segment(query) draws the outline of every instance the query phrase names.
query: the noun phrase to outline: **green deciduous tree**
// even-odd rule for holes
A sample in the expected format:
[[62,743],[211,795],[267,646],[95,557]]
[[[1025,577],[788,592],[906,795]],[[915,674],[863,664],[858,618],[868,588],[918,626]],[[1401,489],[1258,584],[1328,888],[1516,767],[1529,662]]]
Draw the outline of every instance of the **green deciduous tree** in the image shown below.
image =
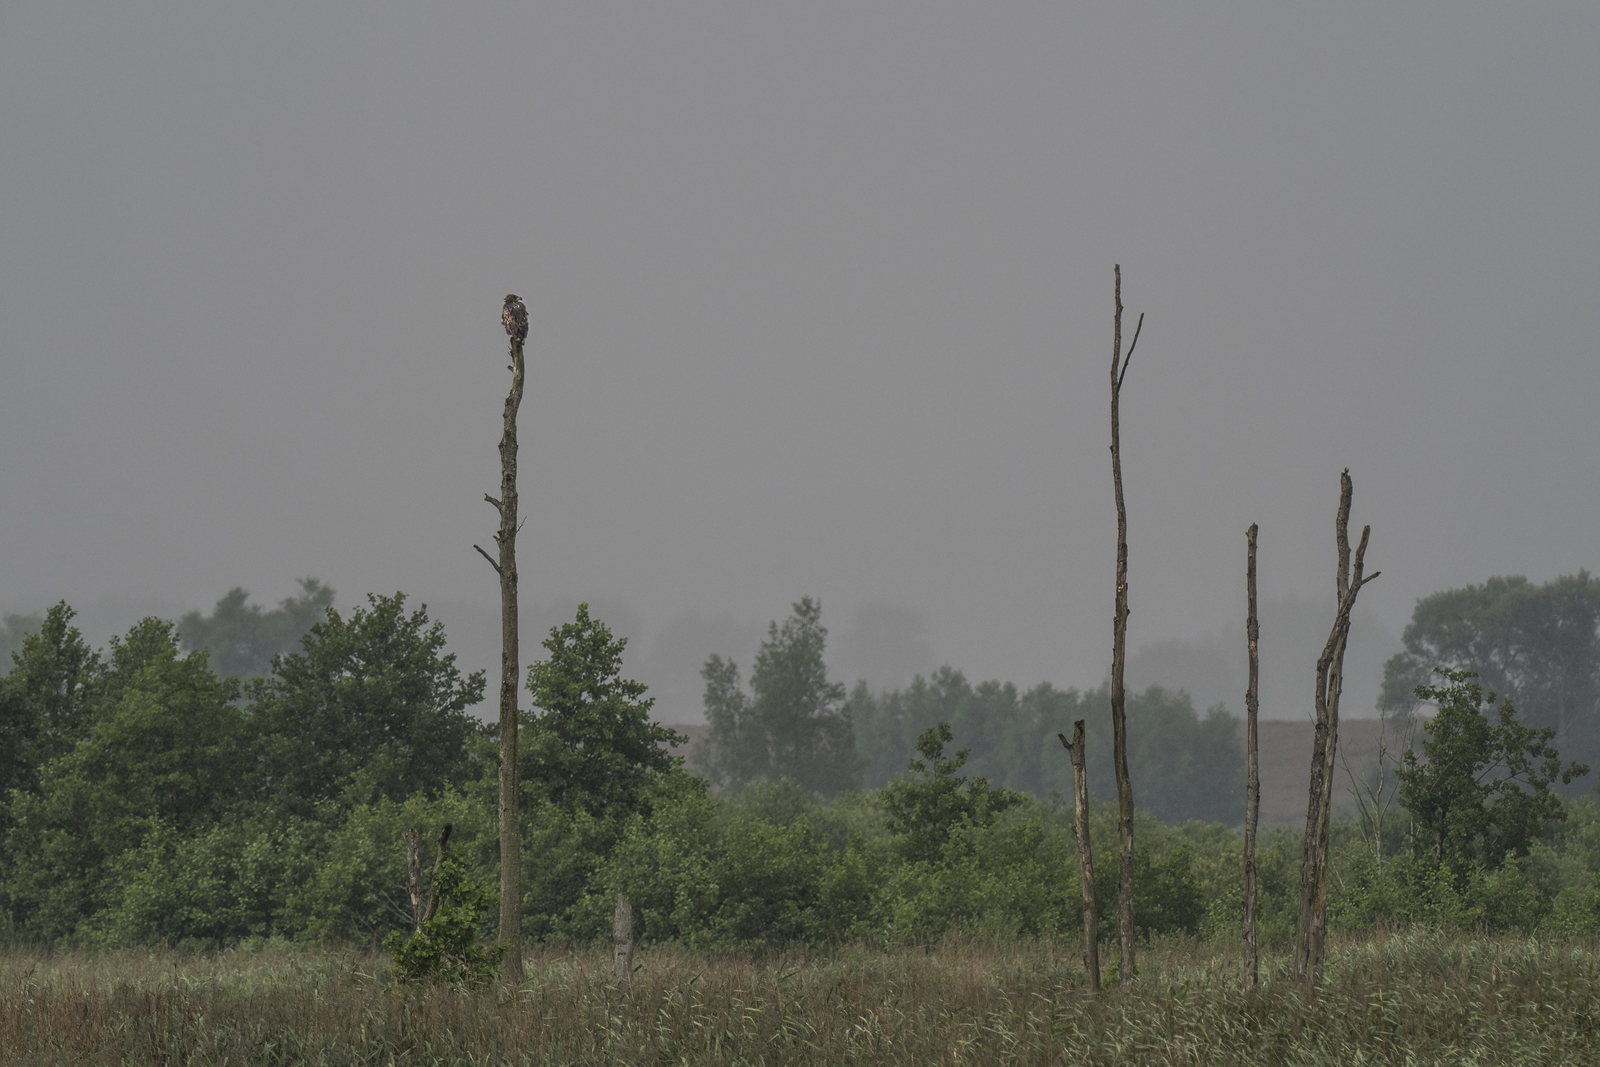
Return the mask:
[[649,719],[653,702],[642,683],[620,677],[625,638],[615,638],[604,623],[590,617],[587,603],[579,606],[574,622],[554,627],[542,645],[550,655],[529,668],[527,685],[536,710],[525,717],[521,732],[522,780],[544,798],[566,812],[583,811],[596,818],[619,817],[647,811],[662,777],[679,769],[683,761],[667,747],[684,743],[684,736]]
[[209,617],[195,610],[183,616],[177,627],[185,649],[207,649],[213,669],[224,676],[251,677],[268,675],[275,657],[292,651],[311,626],[324,619],[334,600],[335,591],[315,578],[300,579],[301,595],[284,599],[275,610],[247,603],[249,593],[237,586],[217,601]]
[[37,793],[12,793],[8,884],[29,929],[52,936],[73,932],[98,911],[119,906],[128,883],[125,858],[138,853],[152,837],[166,830],[181,836],[206,832],[236,807],[249,760],[243,747],[243,715],[234,703],[238,684],[211,671],[204,652],[180,656],[172,623],[150,618],[137,623],[122,640],[113,639],[108,663],[96,682],[87,728],[72,749],[39,767]]
[[626,639],[618,638],[582,604],[572,622],[553,627],[543,646],[549,655],[529,668],[526,683],[535,709],[524,715],[519,730],[523,932],[528,936],[590,937],[598,935],[602,909],[596,902],[596,873],[631,824],[647,817],[664,798],[704,786],[682,771],[682,759],[670,752],[683,736],[651,720],[646,685],[621,676]]
[[103,685],[104,665],[71,622],[75,612],[63,602],[54,606],[34,630],[25,634],[12,658],[9,672],[0,681],[0,806],[13,789],[32,792],[37,790],[39,769],[48,761],[66,754],[87,732],[95,700]]
[[999,813],[1024,801],[1023,795],[1007,789],[992,787],[983,776],[969,778],[958,773],[967,762],[968,750],[959,750],[952,759],[945,756],[944,746],[954,739],[950,726],[942,721],[919,736],[917,750],[927,762],[911,760],[907,777],[891,782],[884,792],[888,828],[899,837],[902,854],[912,861],[937,859],[953,832],[961,828],[984,829],[991,825]]
[[1484,690],[1472,673],[1442,668],[1437,671],[1443,684],[1416,687],[1417,700],[1436,704],[1439,712],[1423,726],[1425,761],[1408,751],[1398,774],[1401,801],[1414,818],[1418,847],[1459,872],[1475,861],[1497,867],[1507,856],[1524,856],[1547,822],[1564,820],[1566,811],[1551,787],[1587,773],[1588,767],[1577,763],[1563,764],[1553,743],[1555,730],[1522,725],[1510,700],[1500,703],[1493,719],[1483,709],[1494,706],[1495,695]]
[[701,673],[706,682],[705,707],[711,735],[702,769],[720,786],[737,786],[762,777],[789,777],[811,792],[829,795],[859,786],[860,777],[853,726],[845,705],[845,686],[828,681],[824,655],[827,631],[820,623],[821,603],[807,596],[795,604],[782,626],[772,622],[752,668],[748,693],[741,687],[737,665],[713,654]]
[[474,770],[468,742],[482,730],[466,709],[483,699],[484,681],[482,671],[463,678],[446,646],[443,624],[429,622],[425,606],[407,616],[402,593],[390,597],[369,596],[369,608],[353,610],[347,619],[333,609],[302,638],[302,651],[275,658],[271,677],[250,682],[250,722],[265,794],[281,810],[307,815],[318,801],[341,798],[346,805],[465,784]]
[[1475,672],[1485,686],[1511,699],[1526,725],[1553,728],[1563,750],[1572,758],[1600,762],[1600,580],[1582,571],[1538,586],[1519,576],[1491,578],[1483,584],[1442,591],[1419,600],[1403,636],[1405,649],[1387,661],[1380,706],[1389,711],[1410,712],[1417,703],[1416,689],[1427,684],[1435,666]]

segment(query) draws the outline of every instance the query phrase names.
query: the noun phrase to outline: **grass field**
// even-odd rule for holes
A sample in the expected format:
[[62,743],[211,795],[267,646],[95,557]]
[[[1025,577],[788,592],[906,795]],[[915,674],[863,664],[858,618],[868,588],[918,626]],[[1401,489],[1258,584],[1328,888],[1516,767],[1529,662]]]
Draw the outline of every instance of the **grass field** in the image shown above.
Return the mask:
[[1543,939],[1475,938],[1420,931],[1344,941],[1331,951],[1325,986],[1306,999],[1284,975],[1284,959],[1270,958],[1260,994],[1245,992],[1234,954],[1191,942],[1153,945],[1142,954],[1136,988],[1089,995],[1074,945],[959,943],[885,950],[855,947],[790,952],[702,954],[672,944],[643,951],[630,992],[620,993],[609,979],[606,951],[547,951],[530,957],[527,982],[518,996],[395,988],[382,954],[279,946],[218,952],[6,950],[0,958],[0,1064],[918,1064],[1592,1064],[1600,1061],[1600,968],[1593,944]]

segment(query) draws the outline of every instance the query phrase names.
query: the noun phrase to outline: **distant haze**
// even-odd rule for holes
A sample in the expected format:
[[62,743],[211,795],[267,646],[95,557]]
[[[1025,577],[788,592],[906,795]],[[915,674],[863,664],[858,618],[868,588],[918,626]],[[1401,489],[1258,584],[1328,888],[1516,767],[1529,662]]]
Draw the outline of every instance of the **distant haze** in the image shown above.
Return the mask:
[[499,303],[515,291],[530,308],[529,389],[522,416],[524,660],[581,599],[630,640],[629,669],[651,684],[669,721],[698,717],[699,665],[714,651],[748,666],[767,624],[804,594],[821,597],[837,676],[891,687],[947,662],[973,677],[1094,687],[1109,665],[1114,527],[1107,446],[1112,264],[1122,263],[1129,321],[1149,313],[1122,399],[1131,560],[1130,683],[1162,682],[1241,711],[1244,528],[1260,523],[1265,715],[1299,718],[1331,612],[1338,471],[1355,478],[1354,525],[1374,528],[1351,654],[1347,714],[1370,713],[1382,664],[1420,596],[1505,573],[1541,580],[1600,565],[1600,210],[1600,5],[1041,5],[909,3],[772,5],[60,4],[16,0],[0,16],[0,614],[71,601],[98,642],[147,611],[175,617],[242,585],[270,605],[312,574],[338,589],[340,607],[402,589],[445,621],[465,666],[497,667],[497,583],[471,545],[489,543],[506,372]]

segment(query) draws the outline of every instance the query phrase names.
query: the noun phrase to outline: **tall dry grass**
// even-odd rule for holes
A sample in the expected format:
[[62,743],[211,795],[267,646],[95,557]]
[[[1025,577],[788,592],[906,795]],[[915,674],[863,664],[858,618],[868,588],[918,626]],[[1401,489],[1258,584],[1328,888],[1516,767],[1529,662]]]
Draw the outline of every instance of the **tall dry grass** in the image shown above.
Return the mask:
[[644,951],[630,992],[620,994],[609,979],[609,953],[544,950],[530,956],[527,983],[517,996],[397,988],[388,983],[384,958],[365,952],[272,947],[200,955],[166,951],[51,952],[11,949],[0,958],[0,1064],[1152,1064],[1599,1063],[1600,974],[1592,946],[1544,939],[1476,938],[1413,931],[1334,945],[1323,990],[1306,1000],[1287,979],[1282,961],[1267,960],[1261,994],[1245,993],[1236,958],[1192,943],[1157,944],[1143,954],[1140,982],[1132,992],[1087,993],[1073,944],[950,943],[929,949],[849,947],[784,953],[707,955],[669,944]]

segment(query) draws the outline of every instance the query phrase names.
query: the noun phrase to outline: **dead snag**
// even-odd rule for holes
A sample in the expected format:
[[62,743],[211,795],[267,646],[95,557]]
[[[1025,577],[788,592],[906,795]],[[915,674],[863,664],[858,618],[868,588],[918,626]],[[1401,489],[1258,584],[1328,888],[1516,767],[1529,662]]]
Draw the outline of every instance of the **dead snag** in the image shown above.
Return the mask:
[[1258,724],[1258,665],[1259,626],[1257,610],[1256,558],[1258,526],[1253,523],[1247,532],[1247,619],[1248,679],[1245,703],[1247,718],[1247,807],[1244,846],[1244,872],[1243,945],[1246,982],[1248,990],[1257,990],[1259,982],[1259,968],[1257,944],[1257,882],[1256,851],[1260,796]]
[[1110,373],[1111,395],[1111,452],[1118,531],[1116,566],[1116,595],[1110,692],[1115,774],[1118,794],[1121,849],[1119,887],[1119,912],[1120,984],[1131,984],[1136,977],[1133,902],[1134,842],[1133,833],[1134,807],[1128,767],[1124,683],[1127,619],[1129,612],[1127,566],[1127,524],[1120,459],[1119,397],[1122,384],[1142,327],[1142,314],[1125,358],[1121,350],[1123,305],[1120,298],[1120,265],[1114,266],[1114,345]]
[[477,545],[472,546],[497,570],[501,595],[502,645],[499,714],[499,747],[500,941],[505,947],[505,977],[516,985],[524,976],[521,937],[521,879],[517,749],[519,670],[518,615],[518,575],[515,554],[515,538],[518,531],[517,456],[517,417],[524,390],[524,341],[527,327],[526,310],[519,298],[507,295],[502,320],[509,336],[512,382],[503,410],[503,427],[499,450],[501,462],[501,494],[498,499],[485,493],[485,499],[499,511],[500,525],[494,536],[498,546],[498,560]]
[[402,839],[406,850],[407,866],[407,889],[415,933],[420,933],[423,919],[424,907],[421,891],[419,831],[413,827],[402,831]]
[[628,897],[623,892],[618,892],[613,927],[613,950],[615,981],[624,992],[628,989],[631,980],[634,940],[632,907]]
[[1311,986],[1320,981],[1325,948],[1331,804],[1338,736],[1338,716],[1342,682],[1342,668],[1354,603],[1361,588],[1382,572],[1363,577],[1364,555],[1370,537],[1370,526],[1364,527],[1352,564],[1347,528],[1354,487],[1347,468],[1341,475],[1341,495],[1336,520],[1338,606],[1335,621],[1317,665],[1314,701],[1315,719],[1303,861],[1296,959],[1296,977]]
[[436,841],[436,859],[430,879],[429,899],[421,921],[424,923],[434,918],[439,904],[437,881],[439,871],[446,856],[448,845],[453,828],[452,824],[446,823]]
[[424,923],[434,917],[438,903],[435,885],[439,869],[445,857],[450,836],[453,828],[452,824],[445,825],[437,841],[436,861],[430,879],[428,901],[423,903],[420,868],[420,836],[417,828],[408,828],[401,833],[407,855],[408,897],[411,907],[415,933],[420,934]]
[[1074,833],[1077,840],[1081,873],[1084,962],[1091,990],[1100,991],[1101,981],[1098,954],[1098,927],[1094,890],[1085,747],[1085,721],[1077,720],[1074,724],[1074,740],[1070,743],[1062,733],[1058,737],[1068,752],[1074,775],[1075,811]]

